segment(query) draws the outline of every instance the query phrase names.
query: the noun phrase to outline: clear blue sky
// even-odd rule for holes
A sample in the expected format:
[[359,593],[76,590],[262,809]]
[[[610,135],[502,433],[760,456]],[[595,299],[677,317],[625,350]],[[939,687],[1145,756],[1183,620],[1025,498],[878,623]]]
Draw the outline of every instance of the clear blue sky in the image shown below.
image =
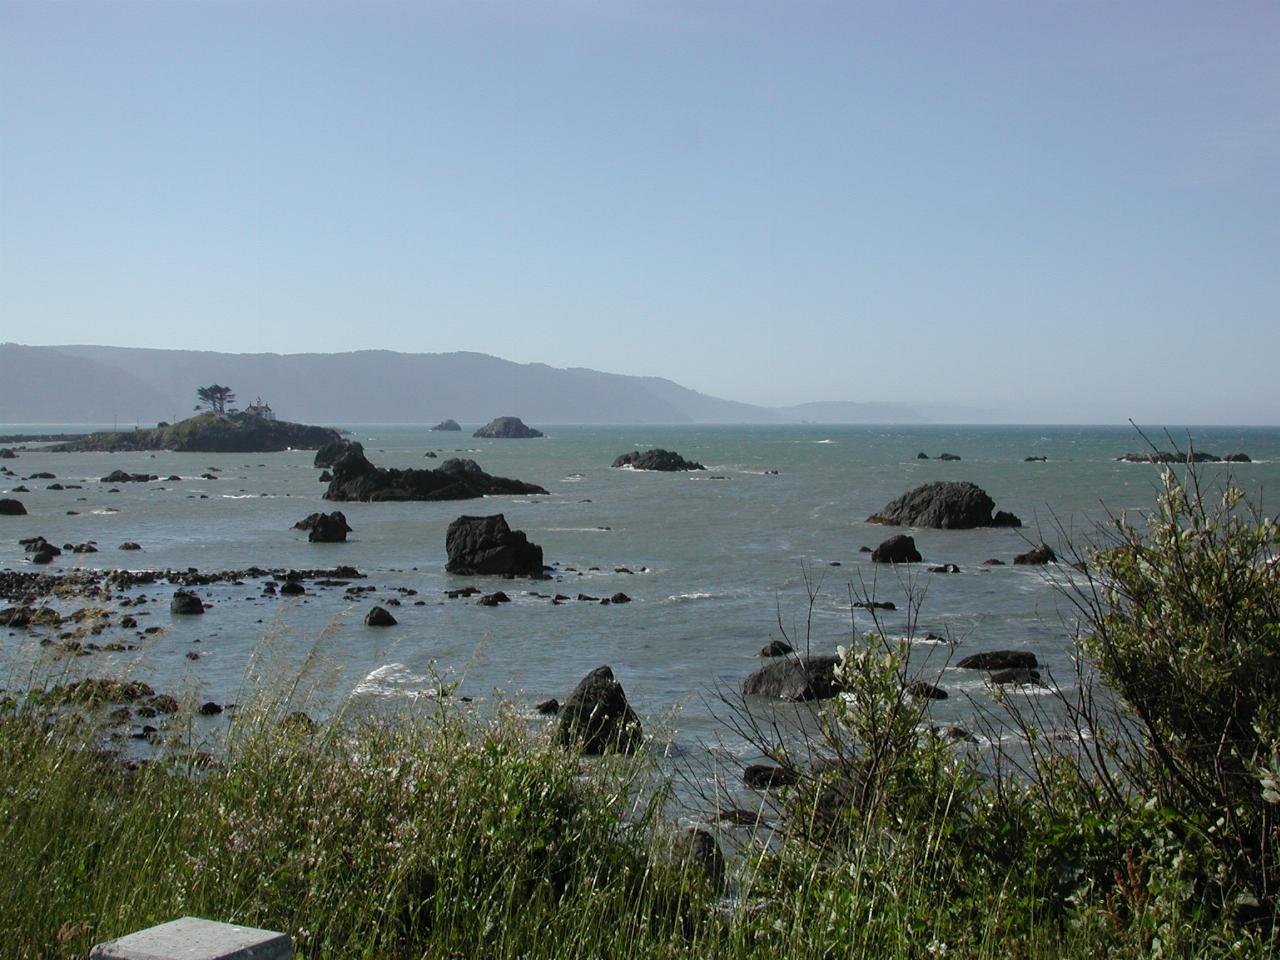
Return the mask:
[[0,3],[0,340],[287,352],[388,348],[409,351],[479,350],[515,360],[666,376],[707,393],[769,405],[830,399],[955,403],[1025,420],[1280,423],[1280,3],[1018,2],[587,2],[8,2]]

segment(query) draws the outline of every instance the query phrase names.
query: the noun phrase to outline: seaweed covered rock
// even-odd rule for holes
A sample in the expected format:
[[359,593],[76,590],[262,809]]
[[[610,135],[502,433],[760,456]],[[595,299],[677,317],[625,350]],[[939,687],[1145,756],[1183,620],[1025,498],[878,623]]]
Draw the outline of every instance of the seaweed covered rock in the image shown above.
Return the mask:
[[868,522],[889,525],[900,525],[946,529],[967,529],[996,526],[1021,526],[1020,521],[1014,515],[1002,512],[993,518],[994,500],[976,484],[965,481],[936,481],[918,487],[900,496],[868,518]]
[[528,541],[524,532],[510,529],[503,514],[487,516],[461,516],[450,524],[446,536],[446,547],[448,555],[447,572],[456,574],[543,577],[543,556],[541,547]]
[[578,747],[582,753],[595,755],[612,752],[632,753],[641,746],[643,735],[641,724],[630,706],[622,686],[615,678],[609,666],[605,665],[595,669],[580,681],[561,708],[558,730],[561,745]]
[[471,460],[447,460],[437,469],[394,469],[377,467],[365,458],[362,452],[351,451],[332,467],[332,479],[323,499],[334,501],[433,501],[473,499],[488,495],[547,494],[546,490],[539,486],[512,479],[488,475]]
[[655,448],[643,452],[635,451],[618,456],[612,463],[613,468],[627,467],[638,470],[673,472],[682,471],[698,471],[706,469],[701,463],[686,460],[677,453],[659,448]]

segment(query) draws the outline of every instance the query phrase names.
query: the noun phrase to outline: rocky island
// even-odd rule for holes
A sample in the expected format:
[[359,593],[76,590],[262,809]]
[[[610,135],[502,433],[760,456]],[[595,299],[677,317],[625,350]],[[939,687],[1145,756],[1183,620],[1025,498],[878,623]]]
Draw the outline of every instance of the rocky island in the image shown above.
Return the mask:
[[619,456],[612,463],[612,468],[622,468],[627,467],[638,470],[673,472],[682,471],[699,471],[707,469],[702,464],[692,461],[688,461],[675,452],[659,448],[643,451],[634,451]]
[[994,502],[988,494],[975,484],[965,481],[937,481],[920,486],[896,498],[876,513],[867,518],[867,522],[896,526],[910,526],[943,529],[971,529],[981,527],[1021,527],[1021,520],[1012,514],[1001,510],[993,515]]
[[479,429],[472,435],[476,438],[499,439],[512,439],[539,438],[545,436],[542,432],[526,426],[519,417],[504,416],[495,419]]
[[317,449],[341,439],[338,430],[269,419],[249,413],[227,413],[208,411],[174,424],[161,424],[154,428],[93,433],[82,439],[56,445],[50,449],[56,452],[111,452],[164,450],[186,452],[277,452],[289,449]]
[[447,419],[431,427],[431,430],[437,432],[444,432],[461,431],[460,425],[453,419]]
[[331,482],[323,497],[331,501],[432,501],[474,499],[488,495],[547,494],[545,488],[517,480],[489,475],[473,460],[454,458],[445,461],[436,469],[397,469],[376,467],[361,452],[353,450],[333,465]]

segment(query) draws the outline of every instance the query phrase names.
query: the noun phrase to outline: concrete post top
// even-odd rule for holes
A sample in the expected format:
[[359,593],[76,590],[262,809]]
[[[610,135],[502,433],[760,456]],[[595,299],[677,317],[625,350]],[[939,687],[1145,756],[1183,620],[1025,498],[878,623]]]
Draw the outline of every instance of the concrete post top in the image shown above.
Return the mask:
[[184,917],[95,946],[90,954],[90,960],[292,960],[293,953],[291,939],[283,933],[212,921],[194,917]]

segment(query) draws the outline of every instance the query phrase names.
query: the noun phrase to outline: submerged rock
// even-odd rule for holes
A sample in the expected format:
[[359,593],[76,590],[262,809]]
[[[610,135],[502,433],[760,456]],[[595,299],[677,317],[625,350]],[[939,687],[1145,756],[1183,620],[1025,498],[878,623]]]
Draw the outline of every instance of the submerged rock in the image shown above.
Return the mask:
[[580,681],[561,708],[559,724],[559,741],[566,746],[577,746],[583,753],[595,755],[612,752],[632,753],[640,747],[643,737],[641,725],[629,704],[622,686],[615,678],[609,666],[605,665],[595,669]]
[[992,515],[994,502],[989,495],[975,484],[965,481],[936,481],[918,487],[900,496],[868,518],[868,522],[889,525],[900,525],[946,529],[968,529],[998,525],[1005,526],[1021,526],[1020,521],[1011,514],[1001,513],[999,523]]

